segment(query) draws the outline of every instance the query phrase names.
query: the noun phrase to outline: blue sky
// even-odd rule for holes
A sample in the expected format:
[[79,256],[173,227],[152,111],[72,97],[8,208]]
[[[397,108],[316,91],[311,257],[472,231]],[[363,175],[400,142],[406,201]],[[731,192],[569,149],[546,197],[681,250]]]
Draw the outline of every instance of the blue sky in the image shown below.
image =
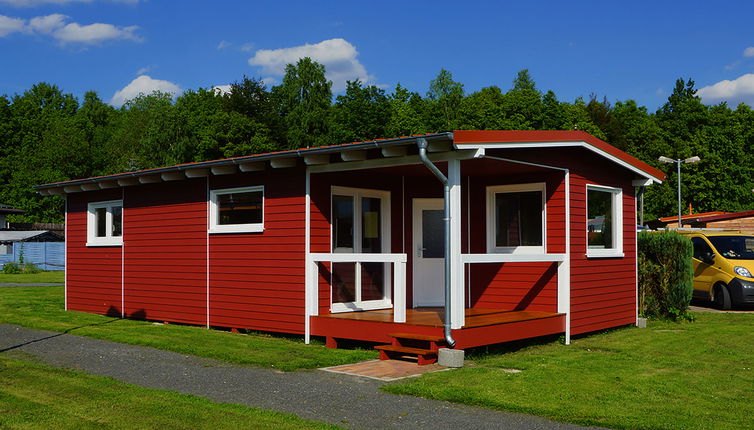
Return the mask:
[[518,70],[528,67],[540,90],[554,90],[560,99],[570,101],[594,93],[611,101],[633,99],[653,111],[665,101],[678,77],[693,78],[705,102],[754,103],[754,2],[571,1],[485,2],[434,1],[326,2],[305,1],[271,2],[239,1],[99,0],[0,0],[0,94],[14,95],[43,80],[81,97],[86,90],[95,90],[105,100],[116,105],[141,91],[156,89],[174,91],[221,86],[247,76],[263,78],[273,84],[280,81],[284,63],[306,54],[327,65],[336,90],[344,87],[345,80],[359,78],[391,90],[397,83],[424,94],[431,79],[444,67],[471,92],[494,84],[507,91]]

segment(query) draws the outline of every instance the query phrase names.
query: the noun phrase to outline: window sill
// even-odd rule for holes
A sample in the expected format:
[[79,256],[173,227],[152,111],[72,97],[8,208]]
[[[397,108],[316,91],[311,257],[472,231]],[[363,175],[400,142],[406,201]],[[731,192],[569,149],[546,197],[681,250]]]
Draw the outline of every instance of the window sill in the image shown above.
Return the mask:
[[392,307],[392,302],[387,299],[382,300],[376,300],[357,303],[358,302],[340,303],[335,303],[331,304],[330,313],[340,313],[361,311],[383,309],[388,309]]
[[87,247],[121,247],[123,244],[123,240],[118,240],[120,241],[97,241],[93,242],[89,241],[86,244]]
[[621,258],[625,256],[622,251],[614,250],[588,250],[586,254],[586,258]]
[[546,254],[544,246],[520,246],[518,247],[506,247],[488,248],[487,254]]
[[252,224],[248,225],[231,225],[217,226],[211,227],[207,232],[211,234],[236,233],[260,233],[264,231],[264,226],[261,224]]

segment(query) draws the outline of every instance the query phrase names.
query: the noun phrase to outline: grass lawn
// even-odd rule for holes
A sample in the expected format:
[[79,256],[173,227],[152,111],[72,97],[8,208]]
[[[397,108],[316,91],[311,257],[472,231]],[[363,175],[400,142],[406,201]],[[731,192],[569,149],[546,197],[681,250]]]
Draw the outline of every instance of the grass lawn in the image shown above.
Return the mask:
[[301,336],[284,337],[257,333],[247,334],[236,334],[193,326],[171,325],[159,325],[148,322],[122,319],[71,311],[64,311],[63,286],[46,287],[22,287],[0,288],[0,323],[15,324],[26,327],[56,331],[118,342],[145,346],[203,357],[212,358],[232,363],[287,370],[308,369],[356,362],[376,358],[378,354],[373,350],[326,349],[322,344],[305,345]]
[[0,428],[21,429],[92,429],[96,428],[191,429],[323,429],[335,427],[302,419],[292,415],[231,404],[216,403],[199,397],[167,391],[141,388],[112,379],[0,357]]
[[[496,409],[526,413],[579,424],[632,429],[729,429],[752,428],[751,406],[754,402],[754,314],[695,313],[696,321],[691,323],[650,322],[648,329],[625,328],[573,340],[569,347],[556,342],[537,345],[517,344],[492,353],[472,354],[466,368],[430,374],[384,387],[391,393],[413,395]],[[522,373],[508,373],[503,369],[521,369]]]
[[34,274],[22,273],[24,274],[6,274],[0,273],[0,283],[64,283],[64,271],[46,271]]

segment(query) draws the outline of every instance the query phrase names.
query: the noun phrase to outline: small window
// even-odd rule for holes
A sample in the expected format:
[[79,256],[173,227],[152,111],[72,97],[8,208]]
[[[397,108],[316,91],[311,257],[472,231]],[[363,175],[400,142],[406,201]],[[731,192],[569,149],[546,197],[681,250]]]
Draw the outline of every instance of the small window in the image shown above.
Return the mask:
[[87,236],[87,246],[117,246],[122,245],[122,216],[123,212],[121,199],[112,201],[94,202],[88,205]]
[[232,233],[261,232],[265,229],[263,224],[264,208],[263,186],[237,188],[210,191],[210,220],[209,233]]
[[709,245],[705,241],[705,240],[699,237],[694,237],[691,239],[693,246],[693,258],[698,259],[696,260],[704,261],[706,255],[712,254],[713,252]]
[[587,257],[618,257],[623,256],[622,239],[622,190],[618,188],[613,188],[594,185],[587,185]]
[[12,255],[13,253],[13,244],[9,242],[10,243],[0,243],[0,255]]
[[545,245],[545,183],[534,183],[532,184],[522,184],[487,187],[487,237],[488,253],[544,253]]

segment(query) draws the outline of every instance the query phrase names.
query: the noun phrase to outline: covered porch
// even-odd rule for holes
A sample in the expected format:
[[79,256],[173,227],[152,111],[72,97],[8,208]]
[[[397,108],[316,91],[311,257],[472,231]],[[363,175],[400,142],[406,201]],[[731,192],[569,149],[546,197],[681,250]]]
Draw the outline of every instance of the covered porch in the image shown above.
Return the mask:
[[[568,231],[567,227],[568,175],[567,170],[488,156],[484,150],[460,150],[443,142],[434,142],[429,157],[449,179],[450,231],[447,242],[442,231],[442,186],[415,154],[415,146],[382,150],[382,154],[342,155],[343,162],[334,163],[332,157],[307,167],[307,212],[306,336],[324,336],[331,348],[341,339],[388,343],[392,332],[442,336],[445,323],[449,324],[457,348],[467,348],[564,332],[568,342],[569,286]],[[535,222],[516,220],[516,225],[496,239],[492,227],[497,195],[535,197]],[[443,255],[446,243],[450,252],[450,303],[444,301]],[[530,246],[521,246],[521,224],[528,222],[537,236]],[[449,319],[445,321],[445,305],[450,308]],[[509,245],[507,236],[517,236]]]

